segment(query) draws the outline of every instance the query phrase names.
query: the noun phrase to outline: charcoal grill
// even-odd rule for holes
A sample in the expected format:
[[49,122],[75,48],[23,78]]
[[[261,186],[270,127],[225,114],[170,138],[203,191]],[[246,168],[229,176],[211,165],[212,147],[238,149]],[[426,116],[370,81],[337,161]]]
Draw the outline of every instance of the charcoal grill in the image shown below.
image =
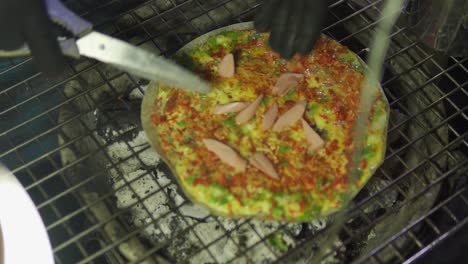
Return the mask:
[[[231,220],[213,216],[192,204],[186,199],[168,170],[148,144],[139,122],[139,106],[148,82],[95,61],[84,59],[69,61],[66,74],[59,80],[48,80],[34,69],[30,58],[0,59],[0,159],[19,179],[35,202],[46,225],[57,263],[273,263],[307,263],[322,251],[326,263],[369,262],[373,263],[430,262],[441,256],[447,261],[460,255],[467,246],[468,202],[467,153],[467,58],[451,57],[431,51],[420,42],[405,24],[403,16],[393,31],[382,84],[392,109],[385,162],[347,209],[345,224],[336,232],[331,232],[335,218],[329,217],[302,224],[289,224],[252,220]],[[97,30],[115,36],[164,56],[169,56],[194,38],[219,27],[252,20],[258,0],[69,0],[65,4],[95,25]],[[379,19],[381,0],[336,0],[330,2],[328,19],[324,33],[341,42],[365,59],[373,32]],[[451,252],[437,253],[443,248],[452,248]]]

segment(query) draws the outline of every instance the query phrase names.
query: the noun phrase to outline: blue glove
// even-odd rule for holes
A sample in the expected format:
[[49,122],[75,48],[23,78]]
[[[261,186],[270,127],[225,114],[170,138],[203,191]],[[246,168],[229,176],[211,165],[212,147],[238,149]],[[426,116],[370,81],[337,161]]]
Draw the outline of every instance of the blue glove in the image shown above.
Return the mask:
[[35,65],[40,70],[50,77],[57,77],[64,71],[66,63],[59,46],[57,38],[53,32],[53,25],[47,13],[45,4],[43,0],[0,0],[0,50],[14,50],[19,48],[25,43],[27,43],[31,51]]
[[265,0],[256,15],[254,20],[255,28],[261,32],[271,32],[269,43],[272,49],[280,54],[283,58],[288,59],[292,58],[296,53],[307,54],[312,50],[319,37],[327,15],[327,0]]

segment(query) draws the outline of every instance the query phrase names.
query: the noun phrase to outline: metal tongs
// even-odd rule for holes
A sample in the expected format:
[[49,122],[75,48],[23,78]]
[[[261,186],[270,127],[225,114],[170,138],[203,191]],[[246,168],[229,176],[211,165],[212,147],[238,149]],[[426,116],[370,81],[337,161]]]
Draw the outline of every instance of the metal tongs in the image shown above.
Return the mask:
[[[196,75],[173,62],[158,56],[150,52],[123,41],[95,31],[93,31],[93,25],[89,22],[81,18],[66,7],[58,0],[45,0],[47,11],[49,16],[53,22],[61,26],[71,33],[74,38],[60,39],[59,43],[63,54],[73,58],[78,58],[82,56],[88,57],[111,65],[122,70],[139,77],[167,84],[179,88],[195,92],[206,93],[211,90],[210,85]],[[7,57],[26,56],[30,54],[29,48],[25,45],[19,49],[10,51],[0,50],[0,57]]]

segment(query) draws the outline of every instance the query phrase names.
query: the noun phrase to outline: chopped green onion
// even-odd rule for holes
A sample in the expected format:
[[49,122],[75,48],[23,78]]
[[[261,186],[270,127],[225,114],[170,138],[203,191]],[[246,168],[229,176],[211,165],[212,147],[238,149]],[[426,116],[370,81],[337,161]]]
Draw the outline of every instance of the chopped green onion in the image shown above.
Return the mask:
[[283,167],[287,167],[288,166],[288,162],[286,160],[282,160],[281,163],[281,164]]
[[346,203],[347,201],[347,197],[346,193],[340,193],[339,195],[339,199],[341,202],[342,203]]
[[319,215],[321,212],[321,207],[319,206],[317,206],[313,208],[313,212],[315,215]]
[[275,191],[274,196],[273,198],[277,200],[279,203],[280,201],[280,200],[284,195],[284,193],[282,192],[276,192]]
[[372,157],[374,153],[374,146],[372,145],[367,145],[362,151],[362,155],[365,157]]
[[323,96],[319,99],[320,104],[321,103],[326,103],[328,100],[329,99],[327,95],[325,95]]
[[226,126],[231,128],[236,126],[236,123],[233,117],[229,118],[226,120]]
[[189,176],[187,181],[190,185],[194,185],[193,184],[195,180],[198,176],[197,174],[192,174],[190,175]]
[[228,197],[226,196],[222,198],[219,202],[220,205],[224,205],[228,203],[229,201]]
[[279,153],[282,154],[283,154],[291,148],[292,147],[285,145],[287,146],[280,146],[278,150]]
[[180,122],[176,122],[177,127],[181,128],[185,128],[186,126],[186,122],[184,121],[178,121]]
[[285,100],[291,100],[293,99],[295,90],[293,89],[289,91],[284,97]]
[[322,130],[320,133],[323,138],[327,139],[328,138],[328,134],[329,134],[327,130]]
[[270,100],[271,99],[267,96],[264,96],[261,101],[260,105],[263,106],[265,106]]
[[307,112],[306,113],[307,117],[309,118],[313,118],[315,114],[319,111],[319,107],[320,108],[318,104],[317,104],[314,103],[310,104],[308,108],[309,108]]
[[307,210],[305,212],[304,210],[303,217],[302,215],[301,220],[306,221],[310,220],[312,218],[312,214],[311,211]]
[[218,38],[214,37],[210,39],[209,38],[208,43],[211,48],[215,48],[216,47],[218,43],[217,44],[217,39]]
[[238,38],[243,36],[243,33],[241,32],[237,32],[231,31],[233,32],[226,32],[224,35],[228,38],[234,41],[237,41]]
[[318,177],[316,181],[316,184],[315,185],[316,189],[320,190],[322,188],[323,184],[323,178],[319,177]]
[[272,209],[272,213],[275,218],[280,218],[282,215],[284,211],[283,207],[279,206],[277,207],[276,207]]
[[221,185],[216,183],[212,183],[210,186],[214,189],[221,193],[226,191],[226,188],[225,187]]

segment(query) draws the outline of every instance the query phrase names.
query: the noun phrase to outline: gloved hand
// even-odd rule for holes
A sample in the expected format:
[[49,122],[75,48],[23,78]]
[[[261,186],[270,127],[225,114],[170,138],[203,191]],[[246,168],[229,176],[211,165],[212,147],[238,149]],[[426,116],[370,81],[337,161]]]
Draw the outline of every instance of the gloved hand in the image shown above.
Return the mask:
[[27,43],[31,51],[35,65],[49,77],[56,77],[62,73],[65,68],[66,63],[58,44],[57,38],[53,32],[53,25],[47,14],[45,2],[42,0],[0,0],[0,50],[14,50],[19,48],[25,43]]
[[313,48],[317,39],[320,35],[321,30],[326,18],[327,10],[327,0],[264,0],[262,5],[254,20],[254,24],[257,30],[261,32],[271,31],[269,42],[272,49],[280,54],[283,58],[288,59],[292,58],[295,53],[308,54]]

